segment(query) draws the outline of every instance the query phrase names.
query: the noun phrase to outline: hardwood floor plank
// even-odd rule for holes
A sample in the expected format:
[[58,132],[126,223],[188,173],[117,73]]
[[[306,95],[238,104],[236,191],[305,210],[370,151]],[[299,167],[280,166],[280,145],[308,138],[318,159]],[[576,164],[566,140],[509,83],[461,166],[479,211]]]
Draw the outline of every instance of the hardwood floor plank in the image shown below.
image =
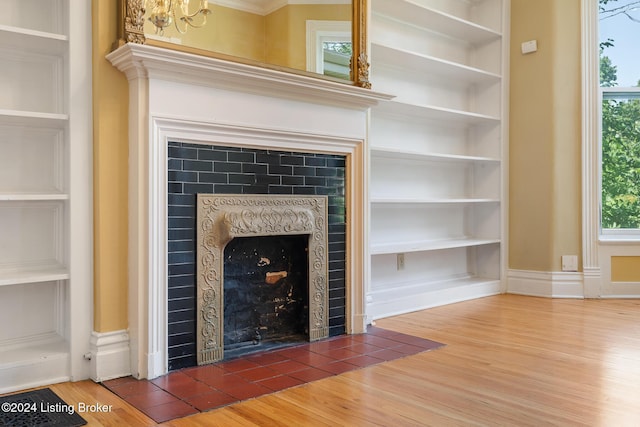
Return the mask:
[[[377,321],[379,327],[445,343],[445,347],[350,372],[222,408],[161,424],[172,427],[199,426],[474,426],[640,426],[640,300],[556,300],[509,295],[500,295],[407,314]],[[50,386],[69,404],[97,402],[113,405],[113,411],[105,414],[82,414],[91,426],[127,425],[132,427],[154,425],[153,421],[99,385],[86,381]]]

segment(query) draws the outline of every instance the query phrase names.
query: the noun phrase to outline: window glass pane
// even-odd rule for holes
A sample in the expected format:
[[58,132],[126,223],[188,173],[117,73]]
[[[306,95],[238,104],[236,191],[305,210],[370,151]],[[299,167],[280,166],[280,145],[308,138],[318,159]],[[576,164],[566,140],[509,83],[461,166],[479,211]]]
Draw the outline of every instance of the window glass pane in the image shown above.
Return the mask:
[[631,229],[640,229],[640,89],[638,89],[640,76],[640,0],[598,0],[600,9],[599,24],[600,70],[600,85],[602,89],[602,136],[601,214],[603,234],[611,234],[608,230],[617,229],[619,233],[626,229],[632,234]]
[[605,99],[602,104],[602,228],[640,228],[640,99]]
[[617,77],[617,83],[613,86],[637,86],[640,79],[640,35],[640,0],[599,0],[600,9],[599,30],[600,45],[603,49],[603,54],[609,59]]

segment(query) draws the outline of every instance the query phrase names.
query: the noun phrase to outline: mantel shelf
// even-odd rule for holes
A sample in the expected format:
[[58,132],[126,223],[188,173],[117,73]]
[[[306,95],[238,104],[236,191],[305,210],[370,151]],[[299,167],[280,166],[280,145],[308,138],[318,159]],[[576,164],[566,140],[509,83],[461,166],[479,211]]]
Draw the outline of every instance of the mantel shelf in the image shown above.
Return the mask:
[[390,100],[393,96],[358,87],[348,84],[251,65],[146,45],[128,43],[107,55],[108,60],[131,79],[152,77],[158,79],[214,87],[222,87],[262,95],[317,103],[352,109],[365,110],[381,101]]

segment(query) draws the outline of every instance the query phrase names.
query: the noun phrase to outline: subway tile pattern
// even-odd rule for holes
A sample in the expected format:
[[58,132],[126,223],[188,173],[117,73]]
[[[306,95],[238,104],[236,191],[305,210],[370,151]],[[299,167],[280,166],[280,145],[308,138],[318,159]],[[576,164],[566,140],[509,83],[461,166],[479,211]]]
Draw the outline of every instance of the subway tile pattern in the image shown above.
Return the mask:
[[329,200],[328,236],[329,256],[329,336],[337,336],[345,333],[346,318],[345,245],[345,157],[340,155],[289,152],[175,142],[169,142],[168,147],[168,334],[169,371],[196,365],[195,286],[196,278],[195,255],[196,193],[227,194],[292,194],[327,195]]

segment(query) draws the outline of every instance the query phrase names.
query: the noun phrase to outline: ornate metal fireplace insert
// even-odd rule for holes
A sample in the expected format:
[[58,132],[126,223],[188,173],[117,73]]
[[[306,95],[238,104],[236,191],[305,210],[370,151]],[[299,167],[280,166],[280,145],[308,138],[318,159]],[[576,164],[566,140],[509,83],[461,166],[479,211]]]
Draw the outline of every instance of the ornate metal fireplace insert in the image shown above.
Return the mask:
[[309,340],[313,341],[328,337],[329,333],[328,316],[328,261],[327,228],[328,202],[326,196],[236,195],[198,194],[197,214],[197,360],[199,365],[216,362],[224,358],[224,322],[223,291],[224,248],[233,238],[241,237],[288,235],[309,235],[308,251]]

